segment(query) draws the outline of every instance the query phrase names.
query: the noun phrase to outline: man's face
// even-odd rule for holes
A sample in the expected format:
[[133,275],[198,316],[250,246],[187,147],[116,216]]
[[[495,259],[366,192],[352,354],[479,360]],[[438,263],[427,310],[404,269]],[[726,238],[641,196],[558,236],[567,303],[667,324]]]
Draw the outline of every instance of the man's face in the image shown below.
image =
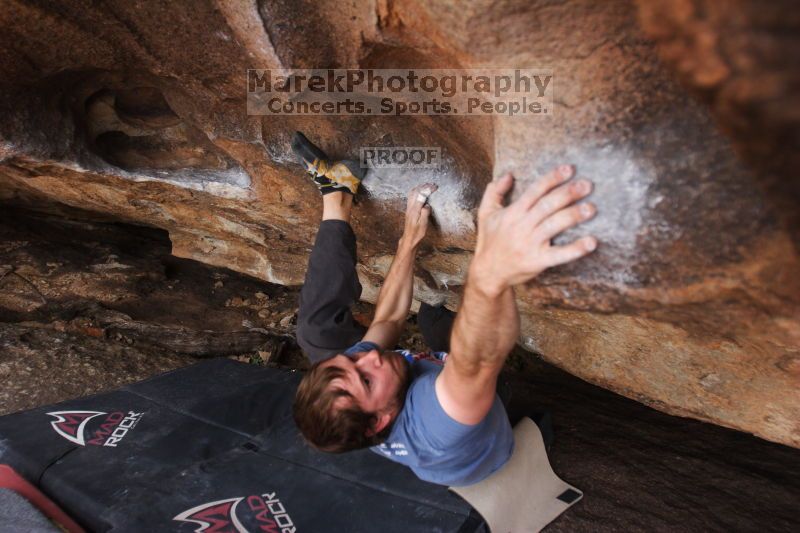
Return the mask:
[[387,414],[394,418],[401,406],[394,405],[396,397],[401,387],[408,378],[408,368],[404,357],[396,352],[388,351],[381,353],[377,349],[366,352],[359,352],[349,356],[340,354],[322,363],[320,367],[334,366],[345,372],[343,377],[332,380],[329,386],[347,391],[353,399],[343,397],[341,407],[346,409],[353,400],[363,411],[380,415]]

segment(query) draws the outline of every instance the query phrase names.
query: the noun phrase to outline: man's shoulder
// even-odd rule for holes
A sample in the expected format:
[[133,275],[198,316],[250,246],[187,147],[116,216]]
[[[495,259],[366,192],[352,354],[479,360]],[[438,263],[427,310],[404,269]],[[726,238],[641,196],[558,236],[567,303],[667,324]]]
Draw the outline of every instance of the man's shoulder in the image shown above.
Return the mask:
[[419,430],[419,419],[422,414],[429,413],[433,402],[438,403],[435,394],[435,382],[443,366],[427,361],[415,361],[410,363],[411,381],[408,388],[403,406],[399,414],[396,426],[402,426],[402,433],[412,433]]
[[495,398],[495,404],[483,421],[474,425],[465,425],[449,417],[440,404],[435,389],[436,379],[443,366],[433,367],[430,362],[422,361],[420,365],[429,368],[411,383],[404,406],[385,444],[372,449],[388,458],[410,466],[418,476],[425,480],[443,484],[468,484],[483,478],[506,462],[513,447],[513,436],[507,416],[499,399]]
[[436,394],[436,381],[443,367],[431,361],[421,360],[413,364],[415,376],[409,388],[401,416],[401,424],[405,433],[410,434],[433,448],[450,446],[456,441],[465,436],[475,427],[467,426],[452,419],[444,410]]

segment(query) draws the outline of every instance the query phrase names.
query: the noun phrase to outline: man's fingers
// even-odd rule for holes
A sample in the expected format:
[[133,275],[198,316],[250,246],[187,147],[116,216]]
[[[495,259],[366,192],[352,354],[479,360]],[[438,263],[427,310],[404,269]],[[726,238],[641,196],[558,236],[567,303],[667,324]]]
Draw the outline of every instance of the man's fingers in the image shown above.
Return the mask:
[[438,185],[431,183],[425,183],[412,188],[409,192],[407,205],[408,209],[416,206],[417,208],[426,203],[431,194],[438,190]]
[[437,185],[430,183],[426,183],[416,186],[410,190],[407,204],[405,228],[406,233],[410,232],[412,233],[421,232],[421,236],[425,234],[431,212],[431,207],[426,203],[430,195],[438,189]]
[[564,231],[572,227],[593,217],[596,213],[596,207],[591,203],[587,202],[569,207],[561,210],[542,221],[536,229],[538,237],[548,241]]
[[592,252],[596,249],[598,243],[596,238],[592,236],[587,236],[579,239],[567,245],[550,247],[546,252],[548,268],[574,261]]
[[560,165],[553,170],[530,185],[526,189],[517,201],[522,209],[528,210],[552,189],[571,178],[574,174],[574,165]]
[[426,205],[421,208],[419,221],[422,224],[426,226],[432,211],[430,205]]
[[413,207],[417,200],[416,199],[419,191],[422,186],[421,185],[417,185],[410,190],[408,194],[407,201],[407,210],[410,211],[412,207]]
[[564,184],[551,191],[539,199],[530,209],[526,218],[526,222],[533,226],[538,225],[547,218],[578,200],[587,196],[592,192],[592,182],[583,179]]
[[511,173],[507,173],[488,184],[483,195],[478,212],[479,216],[493,211],[498,208],[502,208],[504,199],[512,188],[514,183],[514,179]]
[[417,193],[416,201],[422,203],[423,205],[427,202],[429,197],[438,189],[438,186],[428,183],[423,185],[417,190],[416,195]]
[[418,196],[420,191],[423,186],[421,185],[417,185],[410,190],[408,194],[407,201],[407,212],[416,212],[420,206],[419,207]]

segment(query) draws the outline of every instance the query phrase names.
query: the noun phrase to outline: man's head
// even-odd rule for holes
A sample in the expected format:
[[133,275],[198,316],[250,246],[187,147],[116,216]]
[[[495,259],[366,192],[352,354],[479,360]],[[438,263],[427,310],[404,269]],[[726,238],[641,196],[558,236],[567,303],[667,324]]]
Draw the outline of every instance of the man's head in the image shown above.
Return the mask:
[[340,354],[312,366],[299,385],[293,407],[294,418],[302,434],[314,446],[323,451],[338,453],[362,448],[378,444],[388,436],[392,423],[402,408],[410,381],[410,372],[404,357],[397,352],[372,350],[347,356]]

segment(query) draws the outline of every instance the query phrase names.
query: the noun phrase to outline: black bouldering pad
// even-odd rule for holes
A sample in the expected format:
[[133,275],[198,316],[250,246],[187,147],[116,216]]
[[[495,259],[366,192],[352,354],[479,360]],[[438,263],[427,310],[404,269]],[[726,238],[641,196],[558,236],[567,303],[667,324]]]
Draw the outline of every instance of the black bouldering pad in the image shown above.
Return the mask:
[[338,455],[319,453],[304,444],[291,418],[291,402],[301,374],[218,359],[207,361],[107,393],[0,417],[0,463],[8,464],[37,486],[83,526],[92,531],[213,531],[332,532],[485,531],[485,525],[467,503],[443,487],[418,480],[410,470],[367,450]]

